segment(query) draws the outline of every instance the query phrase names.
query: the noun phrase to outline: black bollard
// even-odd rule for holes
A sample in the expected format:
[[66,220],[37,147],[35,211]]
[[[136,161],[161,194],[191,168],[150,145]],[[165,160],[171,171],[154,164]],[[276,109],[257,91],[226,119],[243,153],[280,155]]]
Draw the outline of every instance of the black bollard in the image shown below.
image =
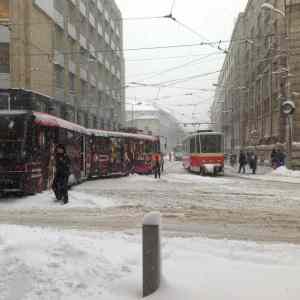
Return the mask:
[[143,297],[146,297],[153,293],[158,289],[160,285],[161,275],[160,236],[160,213],[153,212],[146,215],[144,219],[143,226]]

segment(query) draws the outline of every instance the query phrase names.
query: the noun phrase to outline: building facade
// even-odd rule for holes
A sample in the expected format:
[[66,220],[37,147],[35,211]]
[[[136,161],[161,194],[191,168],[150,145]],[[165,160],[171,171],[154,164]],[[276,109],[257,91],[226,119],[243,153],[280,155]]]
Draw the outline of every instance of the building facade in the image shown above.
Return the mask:
[[[239,15],[232,34],[231,41],[216,88],[215,97],[211,110],[211,118],[217,129],[225,133],[225,148],[227,153],[233,153],[243,149],[255,147],[261,160],[268,160],[272,149],[276,147],[287,148],[289,126],[287,117],[282,113],[281,104],[290,98],[296,105],[296,110],[292,120],[292,133],[293,149],[291,157],[296,165],[300,165],[300,151],[299,147],[300,135],[300,27],[300,0],[249,0],[244,12]],[[267,7],[261,8],[267,2]]]
[[0,6],[0,57],[1,61],[0,74],[0,88],[15,88],[35,91],[52,98],[67,105],[68,109],[61,110],[62,106],[58,105],[53,113],[67,119],[89,127],[109,129],[118,129],[124,124],[125,110],[124,102],[125,96],[124,76],[123,37],[122,20],[121,13],[113,0],[2,0]]
[[166,111],[148,105],[140,107],[136,106],[136,110],[132,111],[126,111],[127,118],[127,126],[136,128],[146,133],[148,132],[156,136],[160,136],[161,150],[164,152],[172,151],[177,144],[181,144],[185,134],[182,128],[174,117]]

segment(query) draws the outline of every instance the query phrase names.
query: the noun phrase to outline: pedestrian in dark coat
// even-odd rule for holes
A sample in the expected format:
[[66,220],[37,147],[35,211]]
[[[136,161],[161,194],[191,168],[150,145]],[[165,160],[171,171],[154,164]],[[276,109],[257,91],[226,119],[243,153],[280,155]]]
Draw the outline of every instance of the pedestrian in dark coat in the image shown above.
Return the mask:
[[253,174],[256,174],[257,164],[257,155],[253,152],[251,152],[249,158],[249,166],[252,171]]
[[277,150],[275,149],[273,149],[270,156],[271,160],[271,165],[273,169],[276,169],[278,165],[278,159]]
[[161,155],[161,164],[160,162],[161,166],[161,171],[163,174],[164,170],[164,158],[162,152]]
[[242,170],[244,175],[246,171],[245,165],[246,167],[247,162],[247,158],[245,152],[243,151],[241,151],[239,157],[239,171],[237,172],[241,173]]
[[160,159],[159,155],[155,155],[154,168],[154,174],[155,178],[160,178],[161,174],[161,170]]
[[277,153],[277,165],[278,167],[283,166],[285,165],[285,161],[286,157],[285,153],[281,150],[278,150]]
[[70,167],[71,163],[69,158],[63,145],[58,145],[56,149],[55,164],[56,162],[56,171],[52,187],[56,196],[57,200],[62,200],[64,204],[68,203],[69,199],[68,198],[68,181],[70,173]]

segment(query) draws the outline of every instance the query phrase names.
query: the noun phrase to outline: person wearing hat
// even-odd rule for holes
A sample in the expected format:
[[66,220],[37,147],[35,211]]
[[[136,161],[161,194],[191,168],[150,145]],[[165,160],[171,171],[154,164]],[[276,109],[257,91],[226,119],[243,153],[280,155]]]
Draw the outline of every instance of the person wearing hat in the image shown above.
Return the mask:
[[68,197],[68,181],[70,173],[70,167],[71,163],[69,158],[66,152],[65,146],[61,144],[59,144],[56,148],[55,159],[56,171],[52,187],[54,191],[56,198],[58,201],[62,200],[63,204],[67,204],[69,200]]

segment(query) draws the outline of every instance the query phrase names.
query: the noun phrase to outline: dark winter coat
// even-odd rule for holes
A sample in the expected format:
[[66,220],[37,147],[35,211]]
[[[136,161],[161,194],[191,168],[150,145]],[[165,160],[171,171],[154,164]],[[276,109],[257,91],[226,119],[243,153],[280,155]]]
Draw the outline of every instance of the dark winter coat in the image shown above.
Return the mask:
[[249,165],[252,170],[256,170],[257,166],[257,156],[255,154],[251,154],[249,158]]
[[246,165],[247,164],[247,160],[246,156],[244,152],[241,152],[239,156],[239,164],[242,165]]
[[56,177],[59,178],[68,178],[70,174],[70,167],[71,163],[69,158],[67,154],[63,153],[64,154],[57,154],[56,157]]

